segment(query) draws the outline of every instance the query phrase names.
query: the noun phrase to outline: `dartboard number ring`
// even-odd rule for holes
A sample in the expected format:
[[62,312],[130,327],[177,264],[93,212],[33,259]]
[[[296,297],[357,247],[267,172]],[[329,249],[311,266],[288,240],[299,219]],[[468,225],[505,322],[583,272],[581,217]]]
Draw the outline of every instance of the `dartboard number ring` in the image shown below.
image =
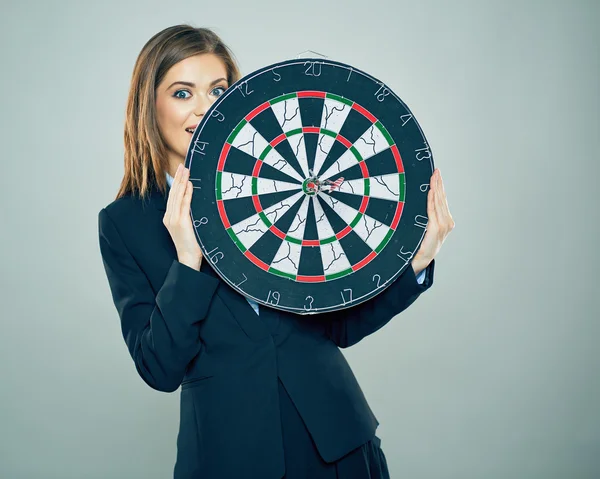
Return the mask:
[[383,83],[356,68],[332,60],[287,60],[261,69],[237,81],[214,103],[194,133],[185,159],[194,188],[191,210],[194,227],[203,253],[217,273],[233,288],[263,305],[300,314],[324,313],[350,307],[374,297],[390,285],[408,267],[423,238],[427,224],[427,195],[434,157],[421,129],[407,106]]

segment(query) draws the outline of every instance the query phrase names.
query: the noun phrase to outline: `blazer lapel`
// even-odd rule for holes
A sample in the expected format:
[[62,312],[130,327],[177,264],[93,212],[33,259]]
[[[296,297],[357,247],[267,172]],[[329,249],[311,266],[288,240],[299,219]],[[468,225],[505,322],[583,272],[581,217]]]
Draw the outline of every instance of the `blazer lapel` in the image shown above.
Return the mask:
[[[262,340],[270,336],[271,333],[266,323],[258,317],[244,296],[225,283],[222,287],[218,288],[217,293],[229,309],[241,328],[242,328],[248,337],[256,341]],[[264,309],[270,309],[261,306],[260,307],[260,315],[263,315]]]

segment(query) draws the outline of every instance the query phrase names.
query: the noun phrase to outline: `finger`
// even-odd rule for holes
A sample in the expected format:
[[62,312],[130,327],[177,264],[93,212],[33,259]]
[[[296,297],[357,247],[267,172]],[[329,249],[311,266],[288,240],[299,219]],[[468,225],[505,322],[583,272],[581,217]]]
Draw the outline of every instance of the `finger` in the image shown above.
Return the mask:
[[439,202],[440,200],[439,208],[442,218],[443,224],[449,228],[452,222],[452,218],[450,213],[448,204],[443,183],[443,180],[440,172],[439,177],[439,189],[440,193]]
[[[436,177],[436,172],[435,169],[430,178],[429,190],[428,195],[428,208],[430,207],[429,203],[434,201],[433,195],[434,189],[435,191]],[[433,208],[430,212],[434,213]],[[431,207],[435,206],[431,203]],[[428,216],[429,214],[429,208],[428,210]]]
[[436,220],[434,217],[435,215],[435,196],[434,198],[436,179],[436,171],[435,169],[430,178],[430,181],[427,202],[427,212],[428,218],[432,218]]
[[179,164],[174,177],[168,196],[167,201],[166,214],[171,215],[175,196],[177,191],[178,185],[178,181],[181,174],[182,165]]
[[443,186],[443,182],[440,173],[438,181],[439,184],[438,189],[437,207],[440,223],[447,232],[450,228],[451,218]]
[[433,190],[433,196],[432,201],[433,205],[432,207],[434,214],[436,223],[438,228],[443,225],[443,218],[440,209],[440,196],[439,185],[437,182],[437,174],[436,177],[436,181]]
[[173,214],[176,219],[177,220],[181,219],[181,214],[183,213],[182,204],[185,192],[189,174],[189,170],[183,167],[180,175],[178,187],[177,191],[175,195],[173,206]]
[[437,215],[435,209],[435,190],[431,188],[428,192],[427,205],[427,217],[428,215],[427,229],[435,228],[437,221]]
[[442,174],[441,176],[441,172],[438,168],[439,180],[441,188],[441,192],[445,195],[445,191],[443,183]]
[[193,195],[193,186],[192,182],[188,180],[186,185],[186,189],[184,197],[184,203],[186,212],[189,211],[191,203],[192,193]]

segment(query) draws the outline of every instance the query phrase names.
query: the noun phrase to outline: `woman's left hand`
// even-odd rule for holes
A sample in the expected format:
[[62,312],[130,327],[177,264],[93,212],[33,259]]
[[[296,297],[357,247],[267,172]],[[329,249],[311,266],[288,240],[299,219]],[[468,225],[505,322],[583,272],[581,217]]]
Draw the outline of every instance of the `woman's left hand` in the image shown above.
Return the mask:
[[416,275],[428,266],[440,249],[444,241],[450,232],[454,228],[455,224],[450,213],[439,168],[435,168],[430,180],[430,187],[427,200],[427,211],[428,219],[425,236],[417,253],[412,259],[411,264]]

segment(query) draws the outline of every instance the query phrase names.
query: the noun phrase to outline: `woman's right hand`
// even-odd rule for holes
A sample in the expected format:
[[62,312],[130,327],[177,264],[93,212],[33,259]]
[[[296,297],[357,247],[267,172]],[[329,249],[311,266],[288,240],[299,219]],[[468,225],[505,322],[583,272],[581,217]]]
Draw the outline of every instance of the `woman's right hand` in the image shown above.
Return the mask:
[[199,271],[202,258],[201,249],[197,241],[193,227],[190,214],[190,207],[193,190],[193,186],[189,179],[189,170],[180,164],[175,175],[168,197],[166,211],[163,219],[163,223],[167,229],[174,243],[177,253],[178,261],[190,267]]

